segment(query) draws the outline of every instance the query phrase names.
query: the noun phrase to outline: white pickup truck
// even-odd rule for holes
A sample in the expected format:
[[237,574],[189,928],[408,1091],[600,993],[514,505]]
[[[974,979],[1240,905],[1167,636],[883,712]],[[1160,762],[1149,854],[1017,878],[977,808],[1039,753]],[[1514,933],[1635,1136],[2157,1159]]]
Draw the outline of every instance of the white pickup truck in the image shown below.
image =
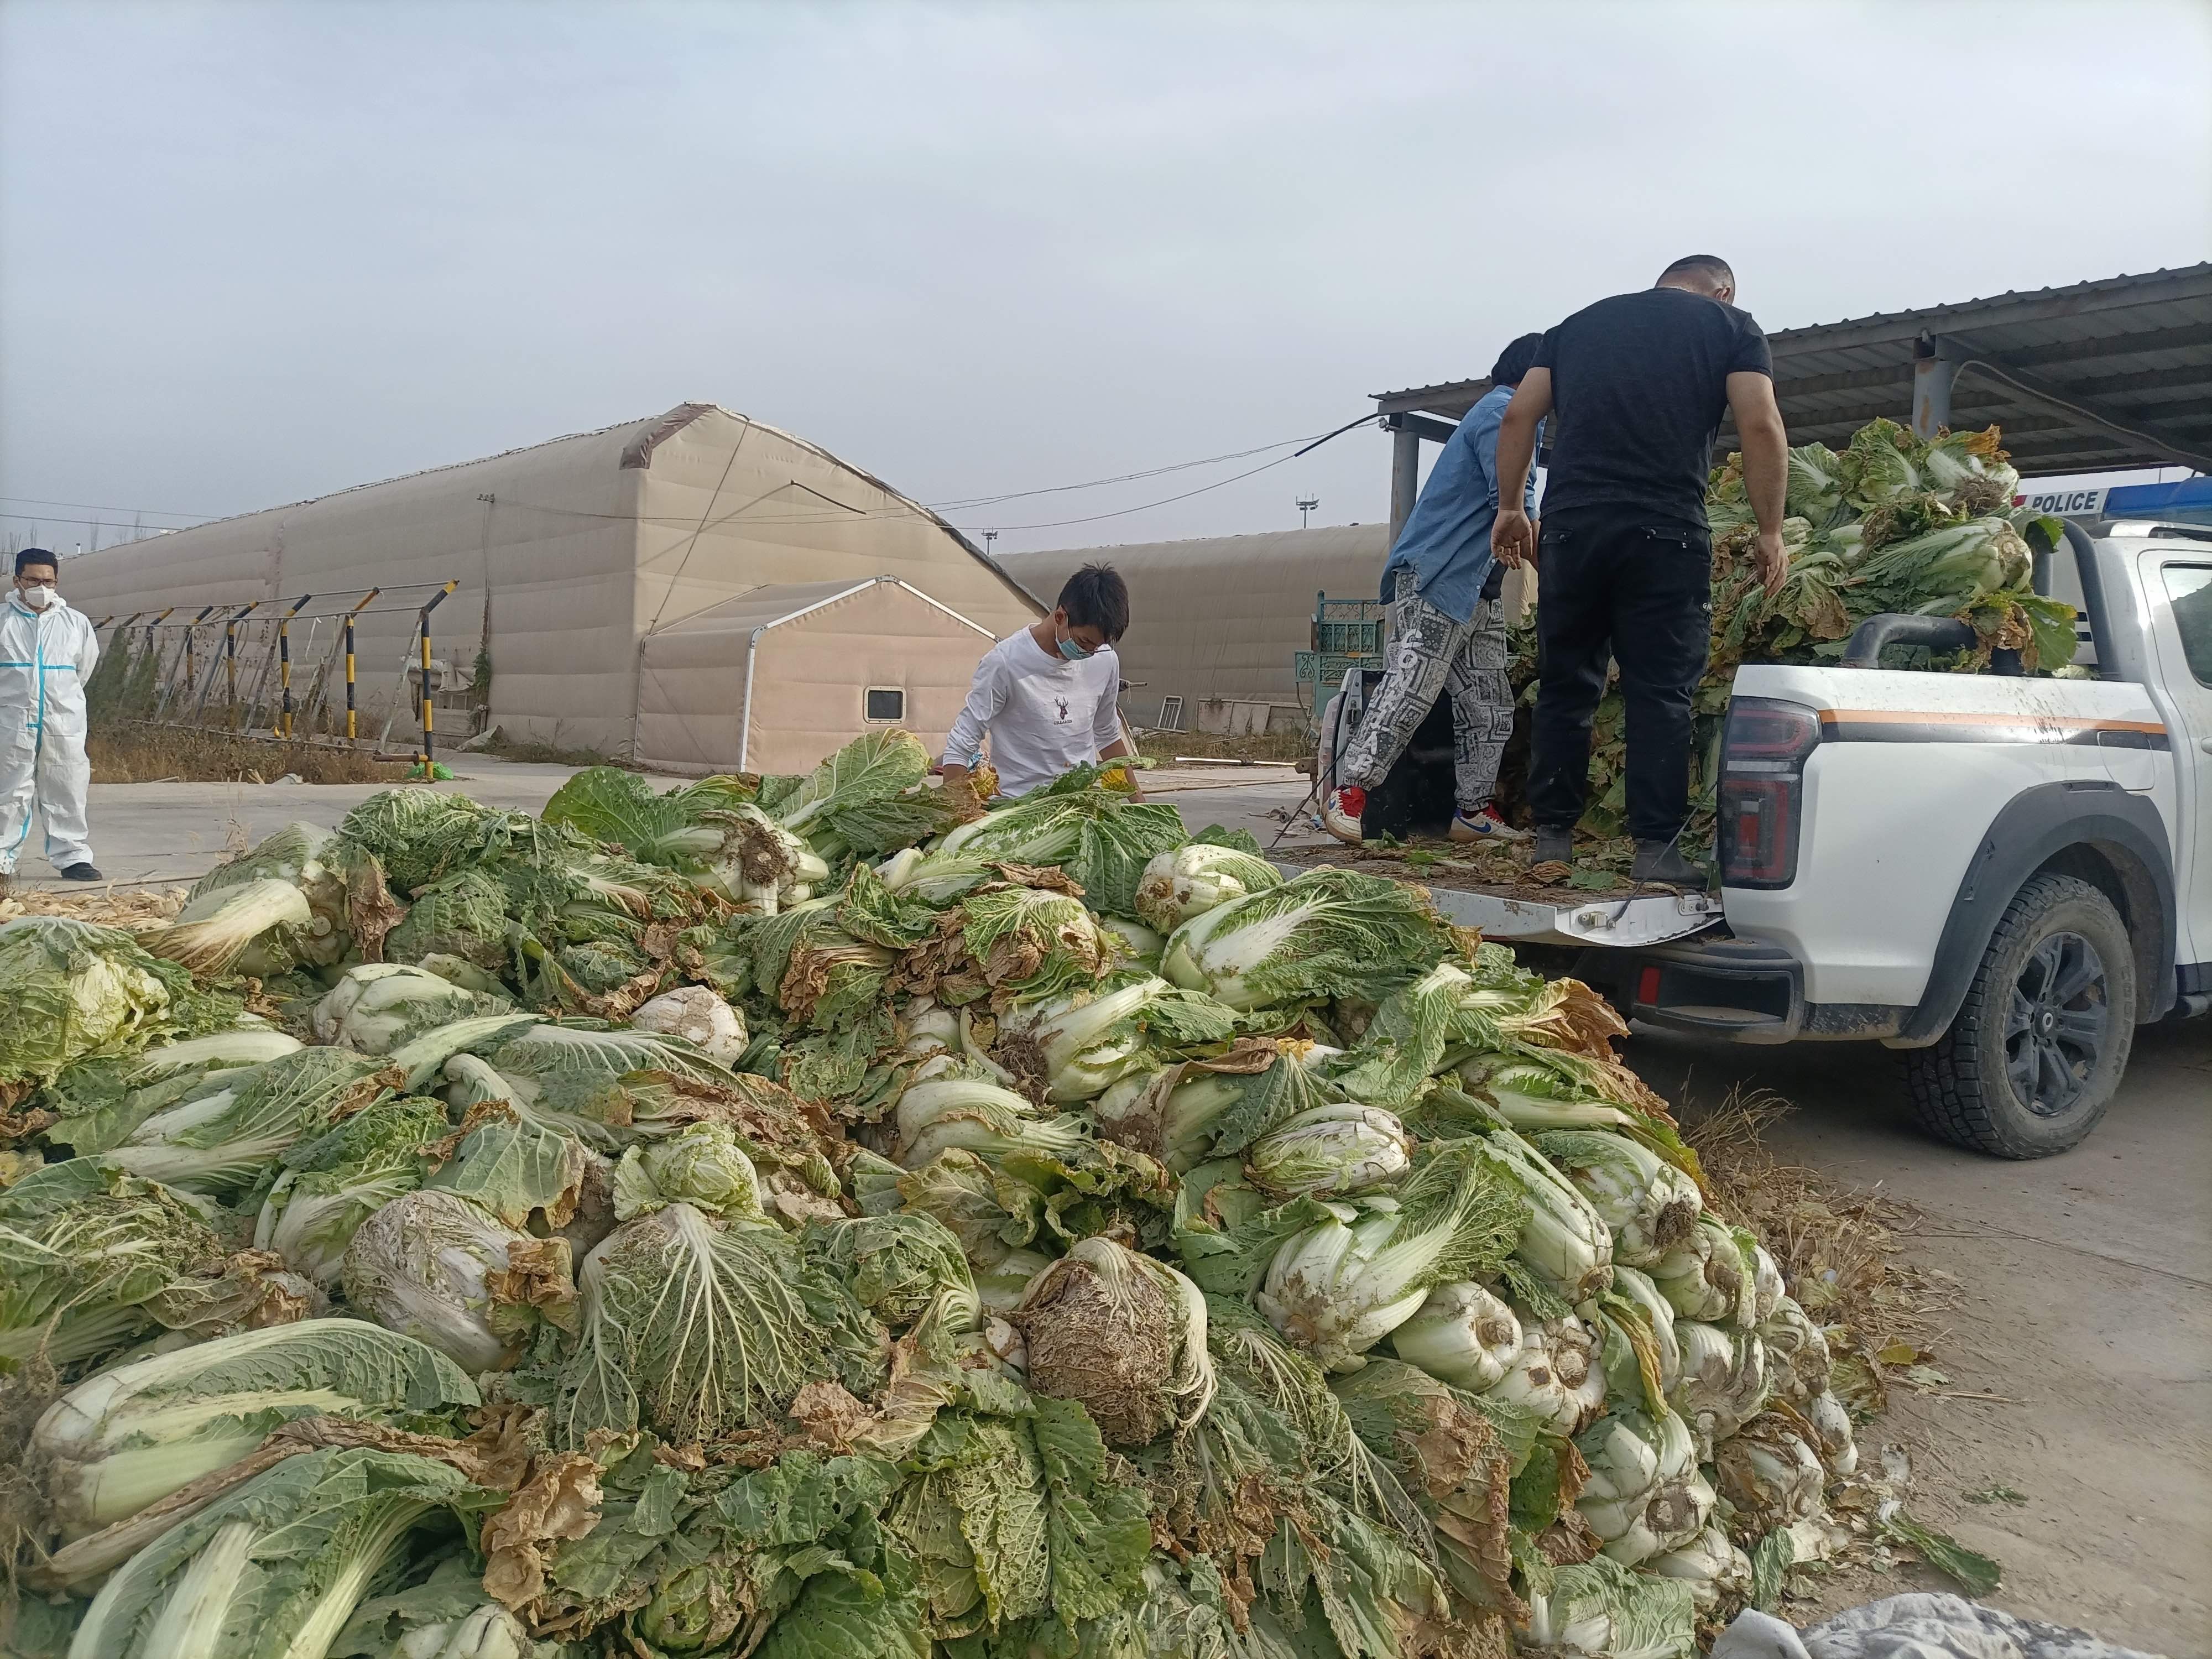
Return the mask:
[[2076,604],[2084,679],[1909,672],[1877,667],[1887,646],[1945,643],[1963,625],[1917,617],[1875,617],[1860,628],[1839,666],[1745,665],[1735,678],[1720,758],[1718,896],[1662,894],[1540,904],[1501,893],[1437,890],[1448,914],[1502,940],[1571,950],[1573,973],[1606,989],[1634,1019],[1752,1043],[1859,1038],[1905,1050],[1906,1085],[1927,1127],[1957,1143],[2003,1157],[2044,1157],[2080,1142],[2104,1113],[2127,1063],[2136,1025],[2212,1008],[2212,529],[2167,523],[2069,521],[2065,545],[2039,559],[2039,586]]

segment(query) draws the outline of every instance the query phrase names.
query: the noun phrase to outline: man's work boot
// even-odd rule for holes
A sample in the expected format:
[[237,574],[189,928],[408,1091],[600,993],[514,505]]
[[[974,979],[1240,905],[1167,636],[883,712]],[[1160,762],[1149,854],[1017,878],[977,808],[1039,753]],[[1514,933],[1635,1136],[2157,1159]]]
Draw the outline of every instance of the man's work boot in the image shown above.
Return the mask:
[[80,882],[97,882],[106,879],[102,872],[88,862],[81,862],[64,868],[60,873],[64,879]]
[[1366,801],[1366,791],[1358,786],[1345,786],[1334,791],[1328,799],[1322,815],[1324,827],[1329,834],[1342,842],[1357,846],[1363,842],[1363,821]]
[[1540,824],[1535,832],[1531,860],[1532,866],[1550,863],[1571,864],[1573,858],[1573,832],[1571,827],[1544,826]]
[[1709,882],[1705,873],[1684,858],[1672,842],[1638,840],[1631,876],[1635,884],[1652,884],[1699,890],[1705,889]]

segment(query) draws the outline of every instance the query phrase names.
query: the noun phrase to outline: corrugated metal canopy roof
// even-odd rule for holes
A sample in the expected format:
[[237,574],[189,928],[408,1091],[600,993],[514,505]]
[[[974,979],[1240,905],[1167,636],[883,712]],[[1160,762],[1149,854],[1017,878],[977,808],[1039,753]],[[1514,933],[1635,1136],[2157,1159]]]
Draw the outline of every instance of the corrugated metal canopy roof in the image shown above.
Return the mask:
[[[2025,474],[2052,475],[2182,464],[2212,471],[2212,263],[1772,332],[1778,398],[1793,443],[1838,443],[1874,418],[1910,419],[1916,356],[1937,349],[1961,362],[1950,403],[1954,429],[1999,424],[2014,465]],[[1377,394],[1378,413],[1419,412],[1457,420],[1492,385],[1485,378]],[[1733,447],[1732,428],[1723,428],[1723,447]]]

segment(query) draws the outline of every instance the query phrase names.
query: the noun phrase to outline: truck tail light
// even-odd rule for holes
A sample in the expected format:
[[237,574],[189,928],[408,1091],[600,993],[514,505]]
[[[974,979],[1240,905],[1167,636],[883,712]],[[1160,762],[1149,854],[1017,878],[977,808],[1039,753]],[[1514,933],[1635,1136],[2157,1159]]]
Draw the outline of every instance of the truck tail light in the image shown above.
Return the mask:
[[1805,762],[1820,741],[1820,726],[1814,711],[1800,705],[1766,698],[1737,697],[1731,701],[1724,732],[1718,800],[1718,854],[1723,885],[1759,889],[1784,889],[1793,883],[1796,869]]

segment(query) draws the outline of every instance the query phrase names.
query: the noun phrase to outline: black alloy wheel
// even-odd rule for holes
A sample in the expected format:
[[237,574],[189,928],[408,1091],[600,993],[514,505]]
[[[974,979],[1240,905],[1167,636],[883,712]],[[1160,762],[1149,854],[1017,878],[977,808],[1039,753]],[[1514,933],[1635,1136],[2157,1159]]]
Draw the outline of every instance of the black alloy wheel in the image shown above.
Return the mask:
[[1903,1052],[1907,1091],[1925,1127],[1954,1144],[2007,1158],[2035,1158],[2065,1152],[2086,1136],[2106,1112],[2121,1080],[2131,1048],[2137,994],[2133,941],[2111,897],[2087,881],[2053,872],[2033,875],[2014,895],[1988,942],[1974,976],[1949,1028],[1931,1045]]
[[2094,1074],[2108,1035],[2111,1014],[2105,964],[2094,945],[2079,933],[2064,932],[2047,935],[2033,948],[2014,983],[2005,1038],[2008,1077],[2020,1102],[2039,1117],[2060,1116],[2074,1108]]

